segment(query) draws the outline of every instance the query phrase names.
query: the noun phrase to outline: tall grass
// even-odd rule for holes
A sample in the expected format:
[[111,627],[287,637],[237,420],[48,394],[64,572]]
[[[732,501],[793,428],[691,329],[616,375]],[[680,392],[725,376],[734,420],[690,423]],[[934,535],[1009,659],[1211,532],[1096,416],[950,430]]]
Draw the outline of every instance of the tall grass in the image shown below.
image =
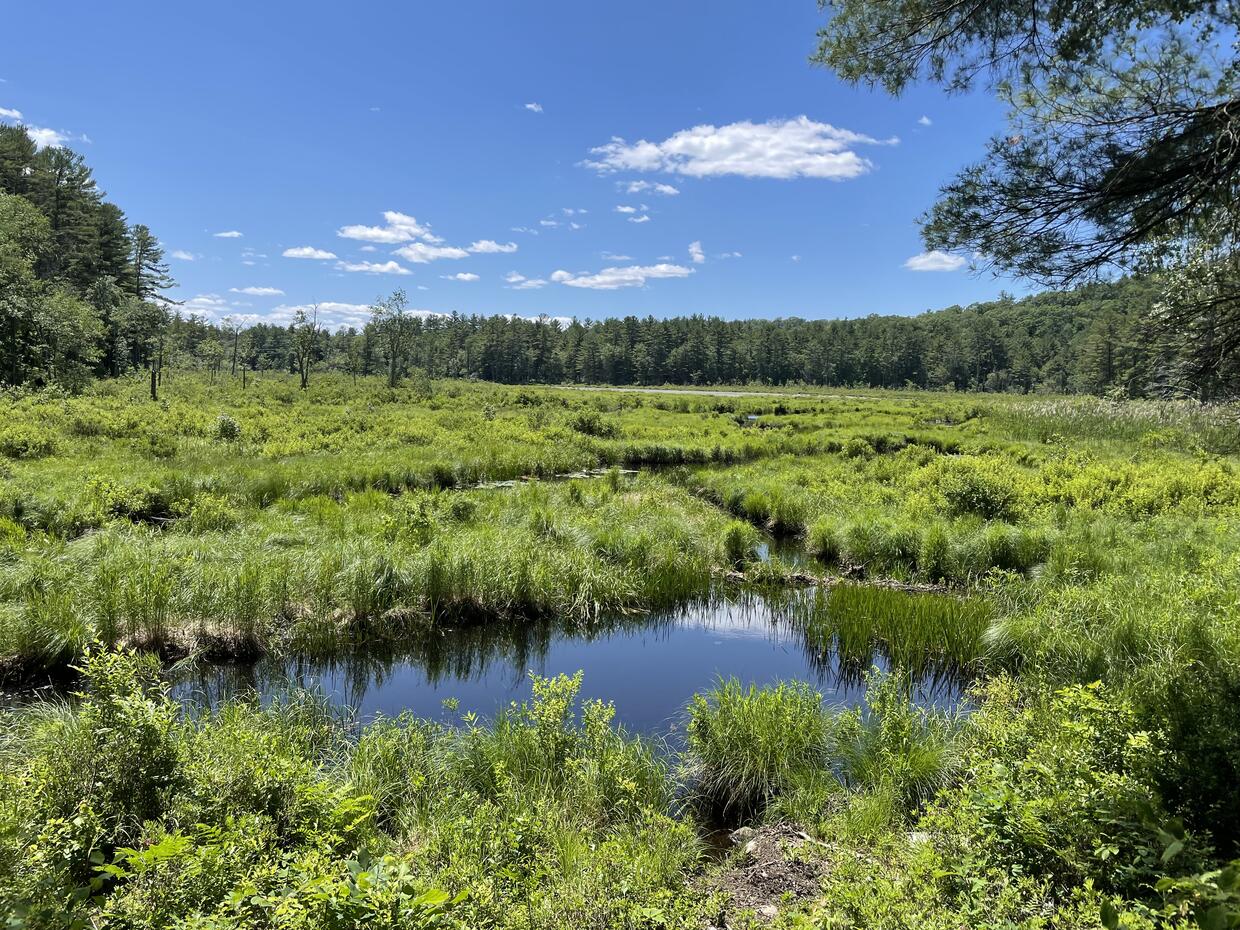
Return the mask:
[[909,593],[888,588],[854,584],[838,584],[817,591],[811,599],[801,602],[798,610],[810,641],[824,651],[834,651],[843,664],[867,669],[878,652],[895,665],[920,670],[936,668],[959,673],[974,668],[986,652],[986,635],[994,616],[993,608],[984,600],[932,594]]

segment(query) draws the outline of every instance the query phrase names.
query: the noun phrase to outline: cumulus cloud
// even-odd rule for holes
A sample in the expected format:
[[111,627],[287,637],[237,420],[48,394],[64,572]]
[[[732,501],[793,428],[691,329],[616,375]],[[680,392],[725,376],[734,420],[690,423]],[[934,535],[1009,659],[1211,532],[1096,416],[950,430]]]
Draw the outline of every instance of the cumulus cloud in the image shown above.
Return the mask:
[[492,240],[479,240],[474,242],[468,247],[468,251],[474,253],[486,254],[503,253],[513,253],[518,251],[518,245],[513,242],[502,244]]
[[214,293],[196,295],[180,303],[180,308],[188,313],[214,317],[225,315],[232,306],[228,300]]
[[630,205],[618,205],[614,208],[615,212],[625,214],[635,214],[638,208]]
[[268,322],[281,323],[288,323],[293,320],[297,311],[302,309],[309,314],[317,311],[319,324],[331,329],[342,329],[350,326],[361,328],[370,320],[371,309],[368,305],[334,301],[327,301],[316,304],[279,305],[263,318]]
[[241,288],[229,288],[231,293],[243,294],[251,296],[282,296],[286,293],[278,288],[262,286],[248,286]]
[[382,263],[364,261],[355,263],[343,261],[337,263],[336,268],[348,272],[376,274],[410,275],[411,271],[394,261],[390,260]]
[[541,226],[550,228],[554,228],[560,225],[559,221],[551,219],[543,219],[539,221]]
[[196,261],[200,256],[194,253],[184,250],[178,249],[170,253],[173,259],[184,261]]
[[738,251],[720,253],[717,257],[720,259],[738,259],[742,257],[742,253]]
[[414,242],[395,250],[394,254],[414,263],[423,264],[442,259],[461,259],[469,256],[469,252],[458,247],[429,244],[422,242]]
[[217,238],[222,238],[231,239],[243,237],[243,233],[236,230],[230,230],[214,233],[213,236]]
[[38,149],[60,147],[73,140],[90,141],[85,135],[77,136],[67,131],[35,126],[25,126],[25,130]]
[[689,254],[693,263],[700,264],[705,262],[706,258],[700,241],[695,241],[689,244],[688,249]]
[[861,145],[893,144],[899,140],[881,140],[802,117],[758,123],[743,121],[722,126],[704,125],[681,131],[660,142],[641,141],[631,144],[618,137],[590,151],[594,157],[583,164],[602,173],[621,171],[660,171],[697,177],[731,175],[785,179],[802,177],[841,180],[863,175],[872,169],[872,163],[852,150]]
[[446,280],[453,280],[463,282],[472,282],[480,280],[480,276],[476,274],[467,272],[462,272],[451,275],[442,275],[441,277]]
[[622,262],[623,261],[631,261],[632,257],[625,254],[619,254],[607,251],[600,252],[600,257],[608,261]]
[[536,113],[543,113],[543,106],[537,102],[530,102],[525,104],[524,105],[524,109]]
[[920,125],[928,127],[928,126],[932,125],[932,120],[928,116],[924,115],[918,119],[919,126]]
[[572,273],[559,269],[550,276],[551,281],[574,287],[601,290],[612,290],[628,287],[643,287],[650,279],[675,278],[682,278],[694,273],[693,269],[678,265],[665,263],[654,265],[603,268],[599,273]]
[[640,216],[631,216],[627,219],[630,223],[639,224],[643,224],[650,221],[650,216],[644,214]]
[[946,272],[958,270],[966,265],[968,261],[963,257],[954,255],[938,250],[934,250],[913,256],[905,261],[904,266],[907,270],[922,272]]
[[304,259],[327,260],[334,259],[338,256],[329,251],[310,246],[302,246],[285,249],[282,254],[286,258]]
[[538,230],[523,226],[510,227],[512,232],[523,233],[536,236],[539,234]]
[[337,237],[379,243],[394,244],[419,240],[432,243],[439,243],[443,240],[431,233],[429,225],[419,223],[415,217],[396,211],[385,211],[383,215],[385,222],[385,226],[347,225],[337,230]]
[[21,120],[23,116],[20,110],[10,108],[0,107],[0,118],[4,118],[16,120]]
[[626,192],[631,194],[644,192],[648,191],[662,195],[669,196],[679,195],[679,189],[669,184],[663,183],[657,183],[640,180],[620,184]]
[[548,283],[545,279],[533,278],[529,278],[519,273],[514,271],[505,276],[505,282],[509,288],[518,290],[537,289],[544,287]]

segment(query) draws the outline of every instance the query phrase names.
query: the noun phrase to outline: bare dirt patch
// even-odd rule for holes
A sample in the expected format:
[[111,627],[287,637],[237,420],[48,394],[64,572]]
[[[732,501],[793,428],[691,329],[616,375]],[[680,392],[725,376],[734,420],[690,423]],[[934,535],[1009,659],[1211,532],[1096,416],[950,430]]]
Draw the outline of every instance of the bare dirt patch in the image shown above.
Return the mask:
[[820,896],[821,880],[829,868],[828,848],[792,825],[774,825],[755,830],[743,829],[732,834],[739,851],[730,865],[703,878],[700,889],[707,895],[719,894],[724,903],[721,912],[713,917],[711,927],[728,929],[751,915],[763,922],[770,921],[784,911]]

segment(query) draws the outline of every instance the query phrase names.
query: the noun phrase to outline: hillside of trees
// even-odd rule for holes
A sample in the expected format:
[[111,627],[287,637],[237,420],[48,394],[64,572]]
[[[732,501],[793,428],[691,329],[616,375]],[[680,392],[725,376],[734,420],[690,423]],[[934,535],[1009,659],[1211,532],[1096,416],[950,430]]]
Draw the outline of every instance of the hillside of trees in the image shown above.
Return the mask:
[[394,381],[415,369],[434,377],[475,378],[505,383],[684,384],[767,383],[1028,392],[1078,392],[1132,396],[1190,395],[1206,399],[1234,396],[1240,386],[1240,365],[1226,359],[1205,372],[1169,329],[1153,325],[1161,288],[1153,281],[1130,278],[1029,297],[954,307],[910,317],[873,315],[851,320],[760,319],[730,320],[700,315],[664,319],[630,317],[569,323],[498,316],[423,316],[406,311],[402,294],[377,303],[374,323],[331,333],[305,312],[289,324],[214,321],[181,312],[161,295],[173,285],[158,240],[144,224],[130,225],[121,209],[106,200],[81,156],[64,148],[39,149],[19,126],[0,129],[0,381],[9,386],[80,388],[93,378],[149,371],[153,395],[165,366],[238,374],[261,371],[300,372],[305,383],[313,372],[332,369],[358,375],[384,374]]

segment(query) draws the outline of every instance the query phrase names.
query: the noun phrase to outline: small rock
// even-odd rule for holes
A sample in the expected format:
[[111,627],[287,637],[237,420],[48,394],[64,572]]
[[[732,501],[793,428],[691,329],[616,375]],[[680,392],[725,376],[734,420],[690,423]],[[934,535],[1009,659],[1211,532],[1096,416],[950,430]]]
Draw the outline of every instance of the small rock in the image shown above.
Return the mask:
[[749,843],[757,836],[757,831],[751,827],[741,827],[731,832],[729,835],[730,840],[733,845],[740,845]]
[[918,832],[910,832],[906,834],[906,839],[910,845],[922,845],[929,844],[932,838],[930,833],[917,831]]
[[757,839],[753,840],[750,840],[745,846],[743,851],[746,856],[752,856],[755,852],[757,848]]
[[756,910],[758,916],[768,919],[773,919],[778,916],[779,910],[775,905],[769,904],[759,906]]

